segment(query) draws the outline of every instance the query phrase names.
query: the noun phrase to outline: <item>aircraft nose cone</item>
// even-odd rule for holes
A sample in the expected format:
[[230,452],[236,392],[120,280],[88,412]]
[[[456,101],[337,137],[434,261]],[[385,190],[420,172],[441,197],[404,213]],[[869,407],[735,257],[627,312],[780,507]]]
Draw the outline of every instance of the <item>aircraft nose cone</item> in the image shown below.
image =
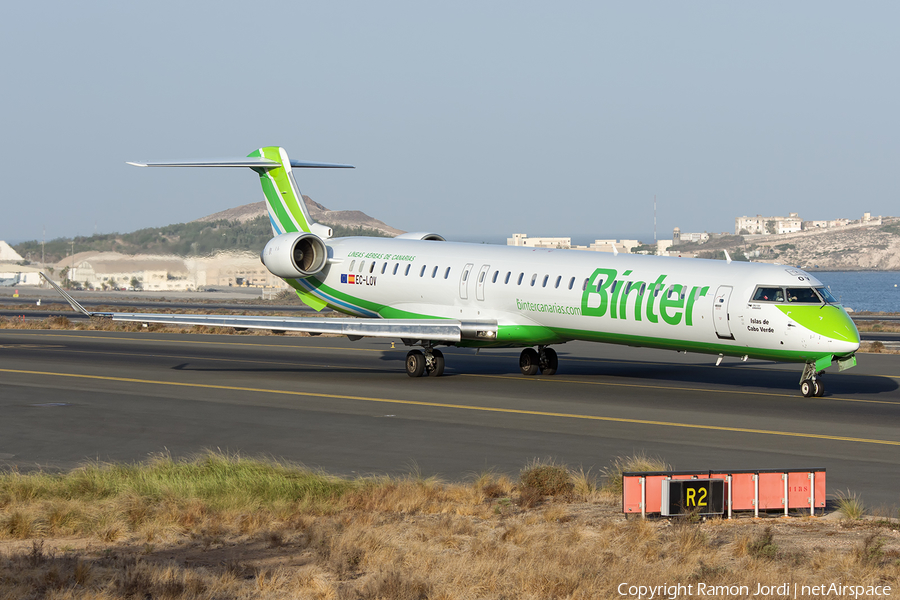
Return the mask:
[[860,342],[860,336],[855,324],[847,313],[842,307],[834,305],[779,305],[780,309],[790,318],[808,329],[832,341],[835,354],[840,356],[852,353],[858,349]]

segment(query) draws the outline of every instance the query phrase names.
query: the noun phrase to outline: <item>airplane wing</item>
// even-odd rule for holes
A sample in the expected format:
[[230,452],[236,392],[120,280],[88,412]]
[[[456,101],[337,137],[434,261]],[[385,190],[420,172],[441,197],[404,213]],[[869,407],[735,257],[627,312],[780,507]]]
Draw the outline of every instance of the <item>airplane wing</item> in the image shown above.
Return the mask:
[[88,310],[60,286],[41,273],[44,278],[71,306],[74,310],[90,317],[106,318],[115,321],[149,323],[173,325],[199,325],[215,327],[232,327],[236,329],[260,329],[282,331],[295,331],[316,334],[328,333],[349,336],[352,340],[364,337],[381,337],[415,341],[420,340],[440,342],[458,342],[464,339],[491,341],[497,338],[497,321],[464,321],[453,319],[376,319],[309,317],[245,316],[190,314],[93,312]]

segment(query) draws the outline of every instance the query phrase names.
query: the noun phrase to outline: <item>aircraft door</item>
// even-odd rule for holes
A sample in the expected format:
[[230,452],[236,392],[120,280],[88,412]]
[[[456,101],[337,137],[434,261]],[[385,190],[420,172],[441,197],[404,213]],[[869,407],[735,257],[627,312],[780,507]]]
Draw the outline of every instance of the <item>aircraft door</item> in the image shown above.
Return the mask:
[[716,293],[713,308],[713,316],[716,334],[719,339],[729,339],[734,340],[734,336],[730,328],[729,302],[733,287],[729,286],[720,286]]
[[459,285],[459,292],[460,298],[464,300],[468,298],[468,282],[471,271],[473,267],[473,263],[469,263],[465,265],[465,266],[461,274]]
[[490,265],[485,264],[480,269],[476,283],[476,296],[477,300],[482,301],[484,300],[484,293],[485,281],[487,277]]

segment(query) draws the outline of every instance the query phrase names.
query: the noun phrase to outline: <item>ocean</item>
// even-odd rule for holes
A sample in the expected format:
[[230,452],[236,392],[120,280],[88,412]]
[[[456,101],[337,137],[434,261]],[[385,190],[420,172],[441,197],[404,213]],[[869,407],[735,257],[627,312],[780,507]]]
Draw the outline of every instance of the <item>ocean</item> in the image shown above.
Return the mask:
[[845,307],[850,308],[857,312],[867,311],[900,313],[900,271],[873,271],[837,272],[818,271],[809,273],[817,278],[829,288],[831,292]]

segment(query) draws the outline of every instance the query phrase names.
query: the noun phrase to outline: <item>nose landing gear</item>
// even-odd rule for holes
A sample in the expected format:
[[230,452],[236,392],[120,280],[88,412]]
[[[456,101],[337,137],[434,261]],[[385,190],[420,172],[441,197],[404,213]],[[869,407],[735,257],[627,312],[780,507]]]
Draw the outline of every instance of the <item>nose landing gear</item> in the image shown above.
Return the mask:
[[820,397],[824,396],[825,390],[824,384],[821,380],[821,376],[823,375],[824,371],[817,371],[815,363],[806,363],[803,373],[801,377],[800,388],[802,395],[807,398],[812,397]]

